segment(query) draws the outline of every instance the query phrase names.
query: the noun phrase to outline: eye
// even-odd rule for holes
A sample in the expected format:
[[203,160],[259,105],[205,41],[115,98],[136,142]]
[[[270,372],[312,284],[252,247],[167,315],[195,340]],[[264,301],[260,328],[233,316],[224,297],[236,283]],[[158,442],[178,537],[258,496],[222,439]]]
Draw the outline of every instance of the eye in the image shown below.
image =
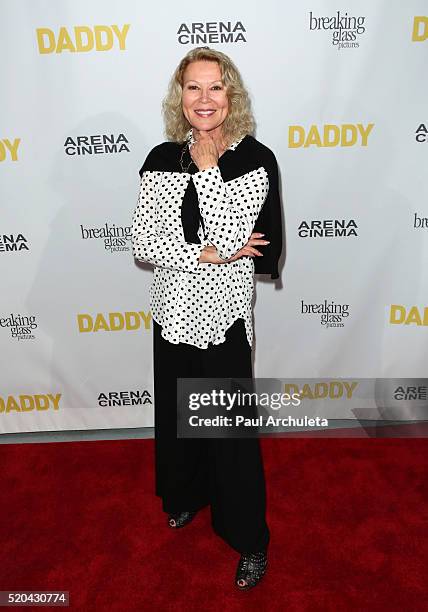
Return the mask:
[[190,85],[189,84],[188,89],[196,89],[199,88],[195,85]]
[[211,89],[215,89],[220,90],[222,89],[222,86],[220,85],[216,85]]

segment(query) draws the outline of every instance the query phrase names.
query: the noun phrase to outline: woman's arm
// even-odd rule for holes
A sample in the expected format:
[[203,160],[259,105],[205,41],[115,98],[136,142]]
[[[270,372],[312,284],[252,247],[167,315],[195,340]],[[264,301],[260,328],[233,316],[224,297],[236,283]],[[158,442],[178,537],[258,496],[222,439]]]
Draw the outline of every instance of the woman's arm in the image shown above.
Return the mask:
[[236,254],[250,239],[254,226],[269,190],[269,181],[268,174],[263,166],[245,174],[226,185],[223,180],[218,165],[194,173],[192,176],[198,196],[200,212],[203,219],[208,241],[216,247],[220,259],[228,259]]
[[162,174],[160,171],[144,170],[147,160],[142,170],[138,202],[133,216],[131,237],[133,254],[136,259],[150,263],[156,266],[168,269],[189,272],[200,272],[199,258],[204,248],[203,244],[196,244],[178,240],[166,234],[160,235],[156,232],[155,211],[157,187]]
[[269,193],[259,215],[254,227],[254,232],[263,232],[270,242],[268,245],[262,247],[263,257],[259,257],[255,258],[255,272],[261,274],[270,274],[272,279],[279,279],[279,272],[278,268],[283,246],[282,231],[282,208],[279,183],[278,165],[275,155],[270,151],[264,161],[264,166],[268,172],[269,180]]

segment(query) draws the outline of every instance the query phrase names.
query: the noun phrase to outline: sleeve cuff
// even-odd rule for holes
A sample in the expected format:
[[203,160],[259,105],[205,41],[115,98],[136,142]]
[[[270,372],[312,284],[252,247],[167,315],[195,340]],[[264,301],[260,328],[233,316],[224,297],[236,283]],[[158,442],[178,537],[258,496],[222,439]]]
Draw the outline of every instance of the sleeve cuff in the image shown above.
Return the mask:
[[199,171],[192,175],[191,175],[197,191],[199,195],[204,191],[204,187],[208,182],[209,184],[216,183],[224,183],[221,174],[220,169],[218,165]]
[[200,264],[199,259],[201,253],[205,246],[204,244],[200,244],[186,243],[185,251],[180,259],[183,265],[183,269],[188,272],[197,273],[201,271],[202,264]]

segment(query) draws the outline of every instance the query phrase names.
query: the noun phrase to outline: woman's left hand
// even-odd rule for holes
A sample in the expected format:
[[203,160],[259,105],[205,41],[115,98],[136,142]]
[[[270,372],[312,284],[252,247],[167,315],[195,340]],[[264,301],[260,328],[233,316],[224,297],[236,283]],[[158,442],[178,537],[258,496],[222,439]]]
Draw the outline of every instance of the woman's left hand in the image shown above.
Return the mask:
[[258,233],[252,233],[250,238],[246,244],[233,256],[226,261],[231,262],[236,260],[244,256],[252,256],[250,257],[259,256],[263,256],[263,254],[257,249],[253,246],[262,245],[267,245],[270,241],[265,240],[261,239],[264,234],[256,232]]
[[190,154],[199,171],[207,169],[217,165],[218,163],[219,156],[216,144],[208,132],[204,131],[199,131],[199,138],[190,148]]
[[262,240],[263,233],[252,233],[250,238],[246,244],[232,257],[225,260],[220,258],[214,245],[209,245],[205,247],[200,259],[201,263],[206,263],[223,264],[232,262],[244,256],[249,256],[251,257],[264,255],[253,246],[258,245],[264,245],[269,244],[270,241]]

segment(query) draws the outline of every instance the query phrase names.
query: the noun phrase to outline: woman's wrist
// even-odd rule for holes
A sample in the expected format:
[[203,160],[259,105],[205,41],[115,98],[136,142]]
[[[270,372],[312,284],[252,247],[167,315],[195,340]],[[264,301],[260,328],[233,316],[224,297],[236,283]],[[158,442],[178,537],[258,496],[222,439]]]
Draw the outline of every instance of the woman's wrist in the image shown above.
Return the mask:
[[212,247],[206,246],[202,249],[202,250],[200,254],[199,261],[201,263],[210,263],[212,258]]
[[212,246],[213,245],[208,245],[203,248],[200,254],[199,263],[213,263],[218,264],[227,263],[227,260],[221,260],[218,255],[216,247]]
[[217,164],[216,162],[212,162],[212,163],[205,164],[199,167],[198,165],[198,170],[201,171],[202,171],[214,168],[218,165]]

